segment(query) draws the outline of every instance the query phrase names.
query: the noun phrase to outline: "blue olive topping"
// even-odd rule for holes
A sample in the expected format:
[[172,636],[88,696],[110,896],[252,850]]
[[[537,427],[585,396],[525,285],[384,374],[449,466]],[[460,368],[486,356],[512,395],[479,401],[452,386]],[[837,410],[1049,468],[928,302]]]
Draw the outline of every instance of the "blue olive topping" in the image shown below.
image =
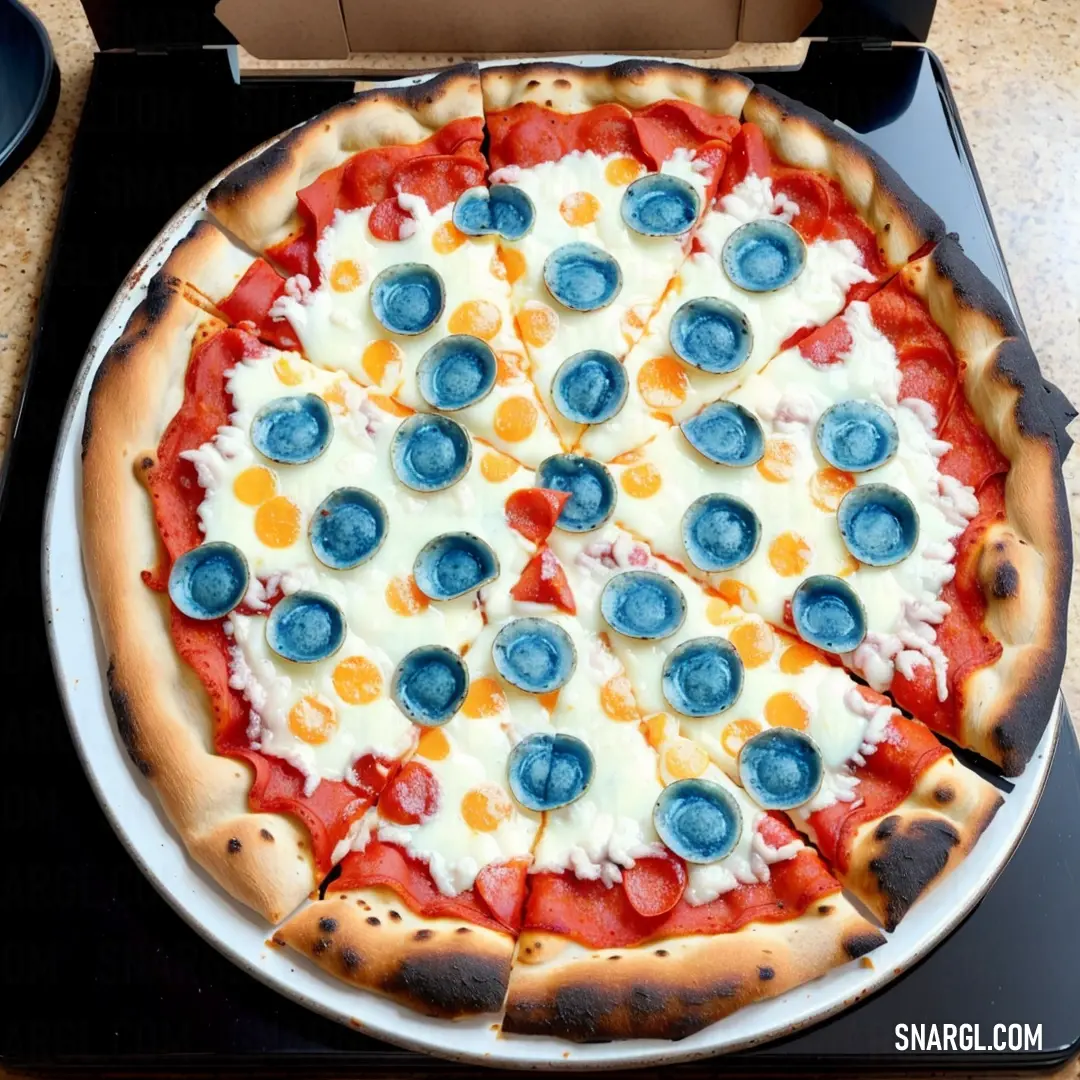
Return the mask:
[[316,556],[324,565],[336,570],[347,570],[362,564],[374,556],[385,541],[388,528],[388,518],[385,506],[374,494],[358,488],[344,487],[332,491],[316,509],[309,524],[309,540]]
[[555,374],[552,386],[553,400],[560,413],[572,422],[584,424],[598,424],[610,419],[620,411],[626,401],[628,390],[628,379],[624,365],[611,354],[600,350],[588,350],[575,354],[564,361]]
[[621,217],[629,229],[647,236],[678,236],[688,231],[696,221],[700,208],[700,198],[691,184],[677,177],[662,173],[649,173],[630,184],[625,191],[621,205]]
[[815,742],[803,732],[792,728],[777,727],[767,729],[745,741],[739,753],[738,768],[740,783],[753,800],[765,810],[790,810],[803,805],[811,800],[821,787],[824,768],[821,754]]
[[497,375],[497,360],[491,347],[481,339],[471,335],[459,334],[443,338],[425,352],[417,367],[418,388],[425,401],[434,408],[445,411],[456,411],[474,404],[486,397],[494,387]]
[[850,472],[861,472],[879,467],[893,457],[897,450],[899,441],[898,429],[894,419],[885,409],[869,401],[850,400],[831,406],[821,415],[815,429],[815,438],[819,451],[827,462],[836,468]]
[[687,640],[674,649],[664,663],[662,675],[662,691],[666,700],[674,710],[686,716],[701,717],[719,714],[731,707],[741,693],[744,675],[743,664],[735,648],[724,638],[707,636]]
[[280,397],[269,402],[260,408],[253,419],[250,432],[253,444],[263,456],[274,462],[295,465],[304,464],[316,459],[326,450],[333,436],[333,424],[328,406],[322,398],[313,394]]
[[688,557],[697,568],[709,573],[729,570],[747,561],[757,549],[761,533],[761,523],[755,511],[741,499],[718,493],[702,495],[693,502],[684,515],[682,522],[682,537]]
[[919,518],[913,502],[902,492],[891,486],[883,484],[858,485],[846,494],[838,507],[837,520],[842,539],[851,555],[864,564],[875,566],[889,566],[901,561],[913,552],[919,536]]
[[697,778],[677,780],[662,791],[654,806],[653,821],[659,837],[670,850],[687,862],[701,864],[716,862],[728,856],[738,843],[743,828],[739,806],[733,796],[717,782]]
[[247,591],[249,580],[248,566],[242,552],[233,545],[225,542],[213,542],[202,544],[181,555],[174,563],[169,574],[168,589],[171,600],[181,612],[191,618],[199,620],[212,620],[224,617],[241,603]]
[[460,196],[455,204],[452,216],[453,224],[463,233],[470,236],[498,235],[509,241],[521,240],[531,229],[535,220],[535,207],[527,193],[516,187],[497,183],[489,189],[479,188],[470,189]]
[[298,591],[280,600],[274,607],[266,621],[266,639],[270,648],[284,659],[298,663],[313,663],[331,656],[341,648],[345,635],[345,619],[338,605],[326,596],[311,591]]
[[415,491],[432,492],[447,488],[458,482],[468,470],[472,456],[471,442],[465,429],[449,417],[433,414],[417,413],[404,420],[395,433],[391,445],[391,460],[395,474],[402,483]]
[[543,277],[548,290],[555,300],[568,309],[583,312],[594,311],[610,305],[622,288],[622,274],[617,262],[609,253],[594,245],[581,242],[573,242],[560,246],[548,256],[543,266]]
[[414,563],[413,573],[415,582],[422,593],[436,601],[450,600],[476,590],[494,580],[499,575],[499,563],[495,552],[483,539],[469,533],[458,532],[443,534],[428,542],[419,552]]
[[687,607],[685,597],[675,582],[663,574],[645,570],[631,570],[614,575],[605,585],[600,598],[601,613],[609,625],[617,632],[627,637],[645,640],[658,640],[671,636],[680,628],[685,620]]
[[583,741],[573,736],[560,733],[535,733],[521,740],[510,753],[508,764],[509,787],[516,801],[529,810],[540,812],[555,810],[579,799],[591,784],[595,769],[594,755]]
[[562,492],[569,492],[571,497],[564,505],[556,524],[558,528],[568,532],[581,533],[595,530],[610,518],[614,510],[617,494],[610,471],[596,460],[575,454],[555,454],[541,462],[536,472],[536,486]]
[[469,680],[468,670],[460,657],[450,649],[437,645],[425,645],[412,650],[398,663],[391,680],[391,698],[402,712],[415,723],[424,727],[440,726],[449,721],[460,708],[468,692]]
[[693,367],[711,374],[725,374],[739,369],[749,358],[753,342],[752,330],[745,314],[733,304],[717,298],[706,297],[687,301],[673,315],[669,330],[669,341],[676,356]]
[[371,286],[370,301],[372,312],[380,324],[390,332],[410,336],[421,334],[430,328],[441,316],[445,303],[445,288],[440,275],[429,265],[418,263],[401,263],[387,268],[377,276]]
[[843,579],[829,575],[816,575],[802,581],[792,596],[792,617],[796,630],[805,641],[826,651],[837,653],[852,652],[866,636],[866,616],[862,605],[853,589]]
[[722,268],[732,284],[748,292],[759,293],[775,291],[793,282],[803,270],[806,260],[806,247],[801,237],[791,226],[777,219],[761,219],[744,224],[734,231],[725,243],[721,253]]
[[576,667],[576,651],[568,632],[548,619],[527,617],[513,620],[505,624],[495,637],[492,646],[492,658],[498,674],[512,685],[525,692],[535,694],[547,694],[559,689],[568,682]]
[[691,446],[706,458],[715,463],[735,468],[753,465],[764,456],[765,438],[761,424],[749,410],[733,402],[719,401],[707,406],[698,413],[681,424],[681,431]]

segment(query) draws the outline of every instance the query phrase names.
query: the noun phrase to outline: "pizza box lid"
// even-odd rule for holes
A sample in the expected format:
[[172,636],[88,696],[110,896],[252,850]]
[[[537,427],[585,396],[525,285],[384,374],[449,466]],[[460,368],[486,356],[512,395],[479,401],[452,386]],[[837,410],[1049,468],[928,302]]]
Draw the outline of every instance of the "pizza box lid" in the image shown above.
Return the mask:
[[155,51],[237,43],[258,58],[278,60],[347,59],[351,54],[410,53],[422,62],[424,53],[453,54],[469,60],[487,55],[522,56],[591,52],[669,56],[680,52],[714,56],[738,42],[787,42],[802,36],[890,41],[925,41],[937,0],[665,0],[661,12],[654,0],[547,0],[540,6],[532,0],[467,0],[462,5],[439,0],[409,0],[391,5],[379,0],[168,0],[149,4],[142,0],[81,0],[101,50]]

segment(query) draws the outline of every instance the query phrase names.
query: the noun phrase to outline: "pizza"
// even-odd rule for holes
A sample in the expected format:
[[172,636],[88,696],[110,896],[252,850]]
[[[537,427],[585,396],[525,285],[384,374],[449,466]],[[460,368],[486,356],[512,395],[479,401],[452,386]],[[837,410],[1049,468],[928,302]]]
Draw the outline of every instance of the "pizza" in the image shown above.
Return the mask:
[[172,248],[94,379],[83,436],[83,542],[119,734],[192,856],[228,893],[273,924],[272,941],[345,982],[433,1017],[495,1016],[503,1031],[576,1040],[679,1038],[866,955],[973,849],[1004,796],[955,752],[960,746],[1008,777],[1022,772],[1048,723],[1062,670],[1071,554],[1060,462],[1036,361],[1005,303],[894,169],[820,114],[735,74],[657,61],[588,69],[554,63],[454,68],[417,85],[369,90],[292,130],[218,179],[199,220]]

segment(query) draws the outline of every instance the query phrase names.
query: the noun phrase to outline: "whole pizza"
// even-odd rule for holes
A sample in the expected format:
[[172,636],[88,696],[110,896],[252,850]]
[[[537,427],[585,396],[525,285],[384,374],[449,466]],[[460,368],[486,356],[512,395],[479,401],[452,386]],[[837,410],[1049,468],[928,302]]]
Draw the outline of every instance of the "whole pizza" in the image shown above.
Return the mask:
[[455,68],[417,86],[370,90],[291,131],[220,179],[96,374],[83,437],[83,542],[120,735],[193,857],[229,893],[273,923],[272,940],[344,981],[439,1018],[491,1013],[505,1031],[573,1039],[678,1038],[874,951],[920,898],[966,857],[1003,801],[996,787],[961,763],[953,747],[970,749],[1010,776],[1022,772],[1050,717],[1063,665],[1070,543],[1060,463],[1036,361],[1003,300],[889,166],[820,114],[735,74],[653,61],[590,69],[558,64]]

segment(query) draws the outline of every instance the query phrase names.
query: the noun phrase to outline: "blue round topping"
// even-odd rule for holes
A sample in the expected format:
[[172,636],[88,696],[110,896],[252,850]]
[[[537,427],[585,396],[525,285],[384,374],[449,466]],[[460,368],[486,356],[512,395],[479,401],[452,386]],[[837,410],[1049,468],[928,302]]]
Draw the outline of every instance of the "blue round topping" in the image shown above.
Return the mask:
[[745,314],[733,304],[716,298],[706,297],[687,301],[672,316],[668,339],[675,354],[689,365],[710,374],[723,374],[737,370],[745,363],[751,352],[753,340],[751,328]]
[[617,494],[614,482],[608,468],[593,459],[574,454],[556,454],[542,461],[537,470],[535,486],[568,493],[572,496],[565,504],[556,523],[558,528],[568,532],[581,533],[598,529],[613,513]]
[[761,524],[754,510],[745,502],[735,497],[717,493],[703,495],[693,502],[684,515],[682,522],[682,537],[688,557],[697,568],[706,572],[726,571],[747,561],[756,551],[760,539]]
[[862,472],[881,466],[896,454],[899,441],[898,429],[893,418],[885,409],[869,401],[850,400],[831,406],[819,418],[815,431],[815,438],[819,451],[828,463],[841,470],[852,472]]
[[452,217],[453,223],[463,234],[475,236],[496,234],[509,241],[518,241],[531,230],[535,219],[535,208],[529,196],[520,189],[509,185],[499,184],[488,189],[475,188],[465,192],[456,202]]
[[317,458],[326,450],[333,436],[333,426],[329,408],[323,399],[313,394],[280,397],[269,402],[258,410],[252,422],[250,433],[255,448],[265,457],[275,462],[286,464],[304,464]]
[[806,804],[819,790],[823,776],[823,761],[818,747],[808,735],[796,729],[779,727],[764,730],[744,743],[739,753],[738,770],[741,785],[754,801],[765,810],[789,810]]
[[677,712],[694,717],[713,716],[731,707],[741,693],[743,682],[743,666],[737,651],[727,640],[717,637],[698,637],[682,643],[666,658],[662,675],[662,689],[665,699]]
[[816,575],[801,581],[792,598],[792,616],[796,631],[807,642],[821,649],[836,653],[852,652],[862,641],[866,633],[866,618],[864,609],[855,592],[843,579],[828,575]]
[[844,496],[837,511],[837,519],[842,539],[852,556],[864,564],[875,566],[889,566],[903,560],[913,551],[919,535],[919,518],[913,503],[904,493],[891,486],[883,484],[867,484],[855,487]]
[[622,288],[622,275],[617,262],[612,256],[597,246],[580,242],[572,242],[559,247],[548,256],[543,267],[544,281],[551,295],[567,309],[586,312],[601,309],[613,301]]
[[521,740],[511,751],[508,762],[509,787],[515,799],[525,808],[538,812],[551,811],[572,803],[583,795],[592,781],[595,766],[592,752],[582,740],[567,734],[536,733]]
[[418,589],[432,600],[441,601],[450,600],[473,591],[494,580],[499,575],[499,562],[493,549],[483,540],[469,532],[446,533],[428,542],[419,552],[414,563],[413,573]]
[[622,220],[631,230],[649,236],[676,236],[687,232],[695,222],[700,208],[700,199],[694,188],[684,180],[664,173],[650,173],[631,183],[625,191],[621,205]]
[[462,426],[446,416],[418,413],[404,420],[395,433],[391,445],[391,460],[395,474],[402,483],[414,490],[425,492],[442,490],[458,482],[467,471],[471,462],[472,448],[468,434]]
[[445,290],[441,277],[432,267],[419,263],[402,263],[387,268],[377,276],[371,286],[370,301],[372,312],[381,325],[391,332],[403,335],[418,335],[429,329],[441,316],[445,302]]
[[378,551],[386,538],[388,523],[386,508],[376,496],[359,488],[344,487],[335,490],[317,507],[309,524],[309,539],[315,555],[324,565],[337,570],[347,570],[364,563]]
[[417,367],[418,388],[425,401],[434,408],[446,411],[460,410],[485,398],[496,382],[497,362],[494,352],[488,344],[477,337],[462,334],[449,336],[440,340],[425,353]]
[[731,467],[746,467],[754,464],[764,456],[765,438],[761,424],[753,414],[739,404],[726,401],[719,401],[707,406],[697,414],[682,423],[681,430],[688,442],[702,455],[715,463]]
[[721,257],[723,270],[733,284],[746,291],[756,293],[775,291],[793,282],[804,269],[806,258],[805,244],[799,235],[790,225],[775,219],[763,219],[744,224],[734,231],[723,246]]
[[266,639],[270,648],[284,659],[299,663],[313,663],[324,659],[339,650],[345,638],[345,621],[342,612],[332,600],[320,594],[307,591],[299,591],[283,598],[274,607],[266,622]]
[[552,395],[556,406],[567,419],[580,424],[599,424],[616,415],[624,405],[628,391],[628,379],[625,368],[612,354],[598,350],[587,350],[576,354],[564,361],[555,374],[552,386]]
[[208,620],[222,618],[240,604],[248,588],[249,572],[245,558],[239,549],[225,541],[200,544],[175,560],[169,575],[168,590],[173,603],[184,614],[193,619]]
[[510,684],[528,693],[545,694],[559,689],[570,679],[576,667],[576,650],[568,633],[558,625],[546,619],[529,617],[516,619],[507,623],[497,634],[492,645],[492,656],[497,672]]
[[413,722],[424,727],[440,726],[449,721],[462,705],[468,692],[469,680],[468,670],[460,657],[450,649],[437,645],[427,645],[411,650],[397,665],[391,680],[391,697],[400,710]]
[[662,574],[643,570],[633,570],[620,573],[610,578],[601,594],[600,604],[603,617],[614,630],[627,637],[648,640],[660,640],[673,634],[682,626],[686,616],[686,600],[676,583]]
[[742,822],[739,807],[733,796],[716,782],[702,779],[682,779],[671,784],[662,791],[654,806],[653,821],[659,837],[671,851],[688,862],[699,864],[710,863],[723,859],[733,851],[741,836]]

